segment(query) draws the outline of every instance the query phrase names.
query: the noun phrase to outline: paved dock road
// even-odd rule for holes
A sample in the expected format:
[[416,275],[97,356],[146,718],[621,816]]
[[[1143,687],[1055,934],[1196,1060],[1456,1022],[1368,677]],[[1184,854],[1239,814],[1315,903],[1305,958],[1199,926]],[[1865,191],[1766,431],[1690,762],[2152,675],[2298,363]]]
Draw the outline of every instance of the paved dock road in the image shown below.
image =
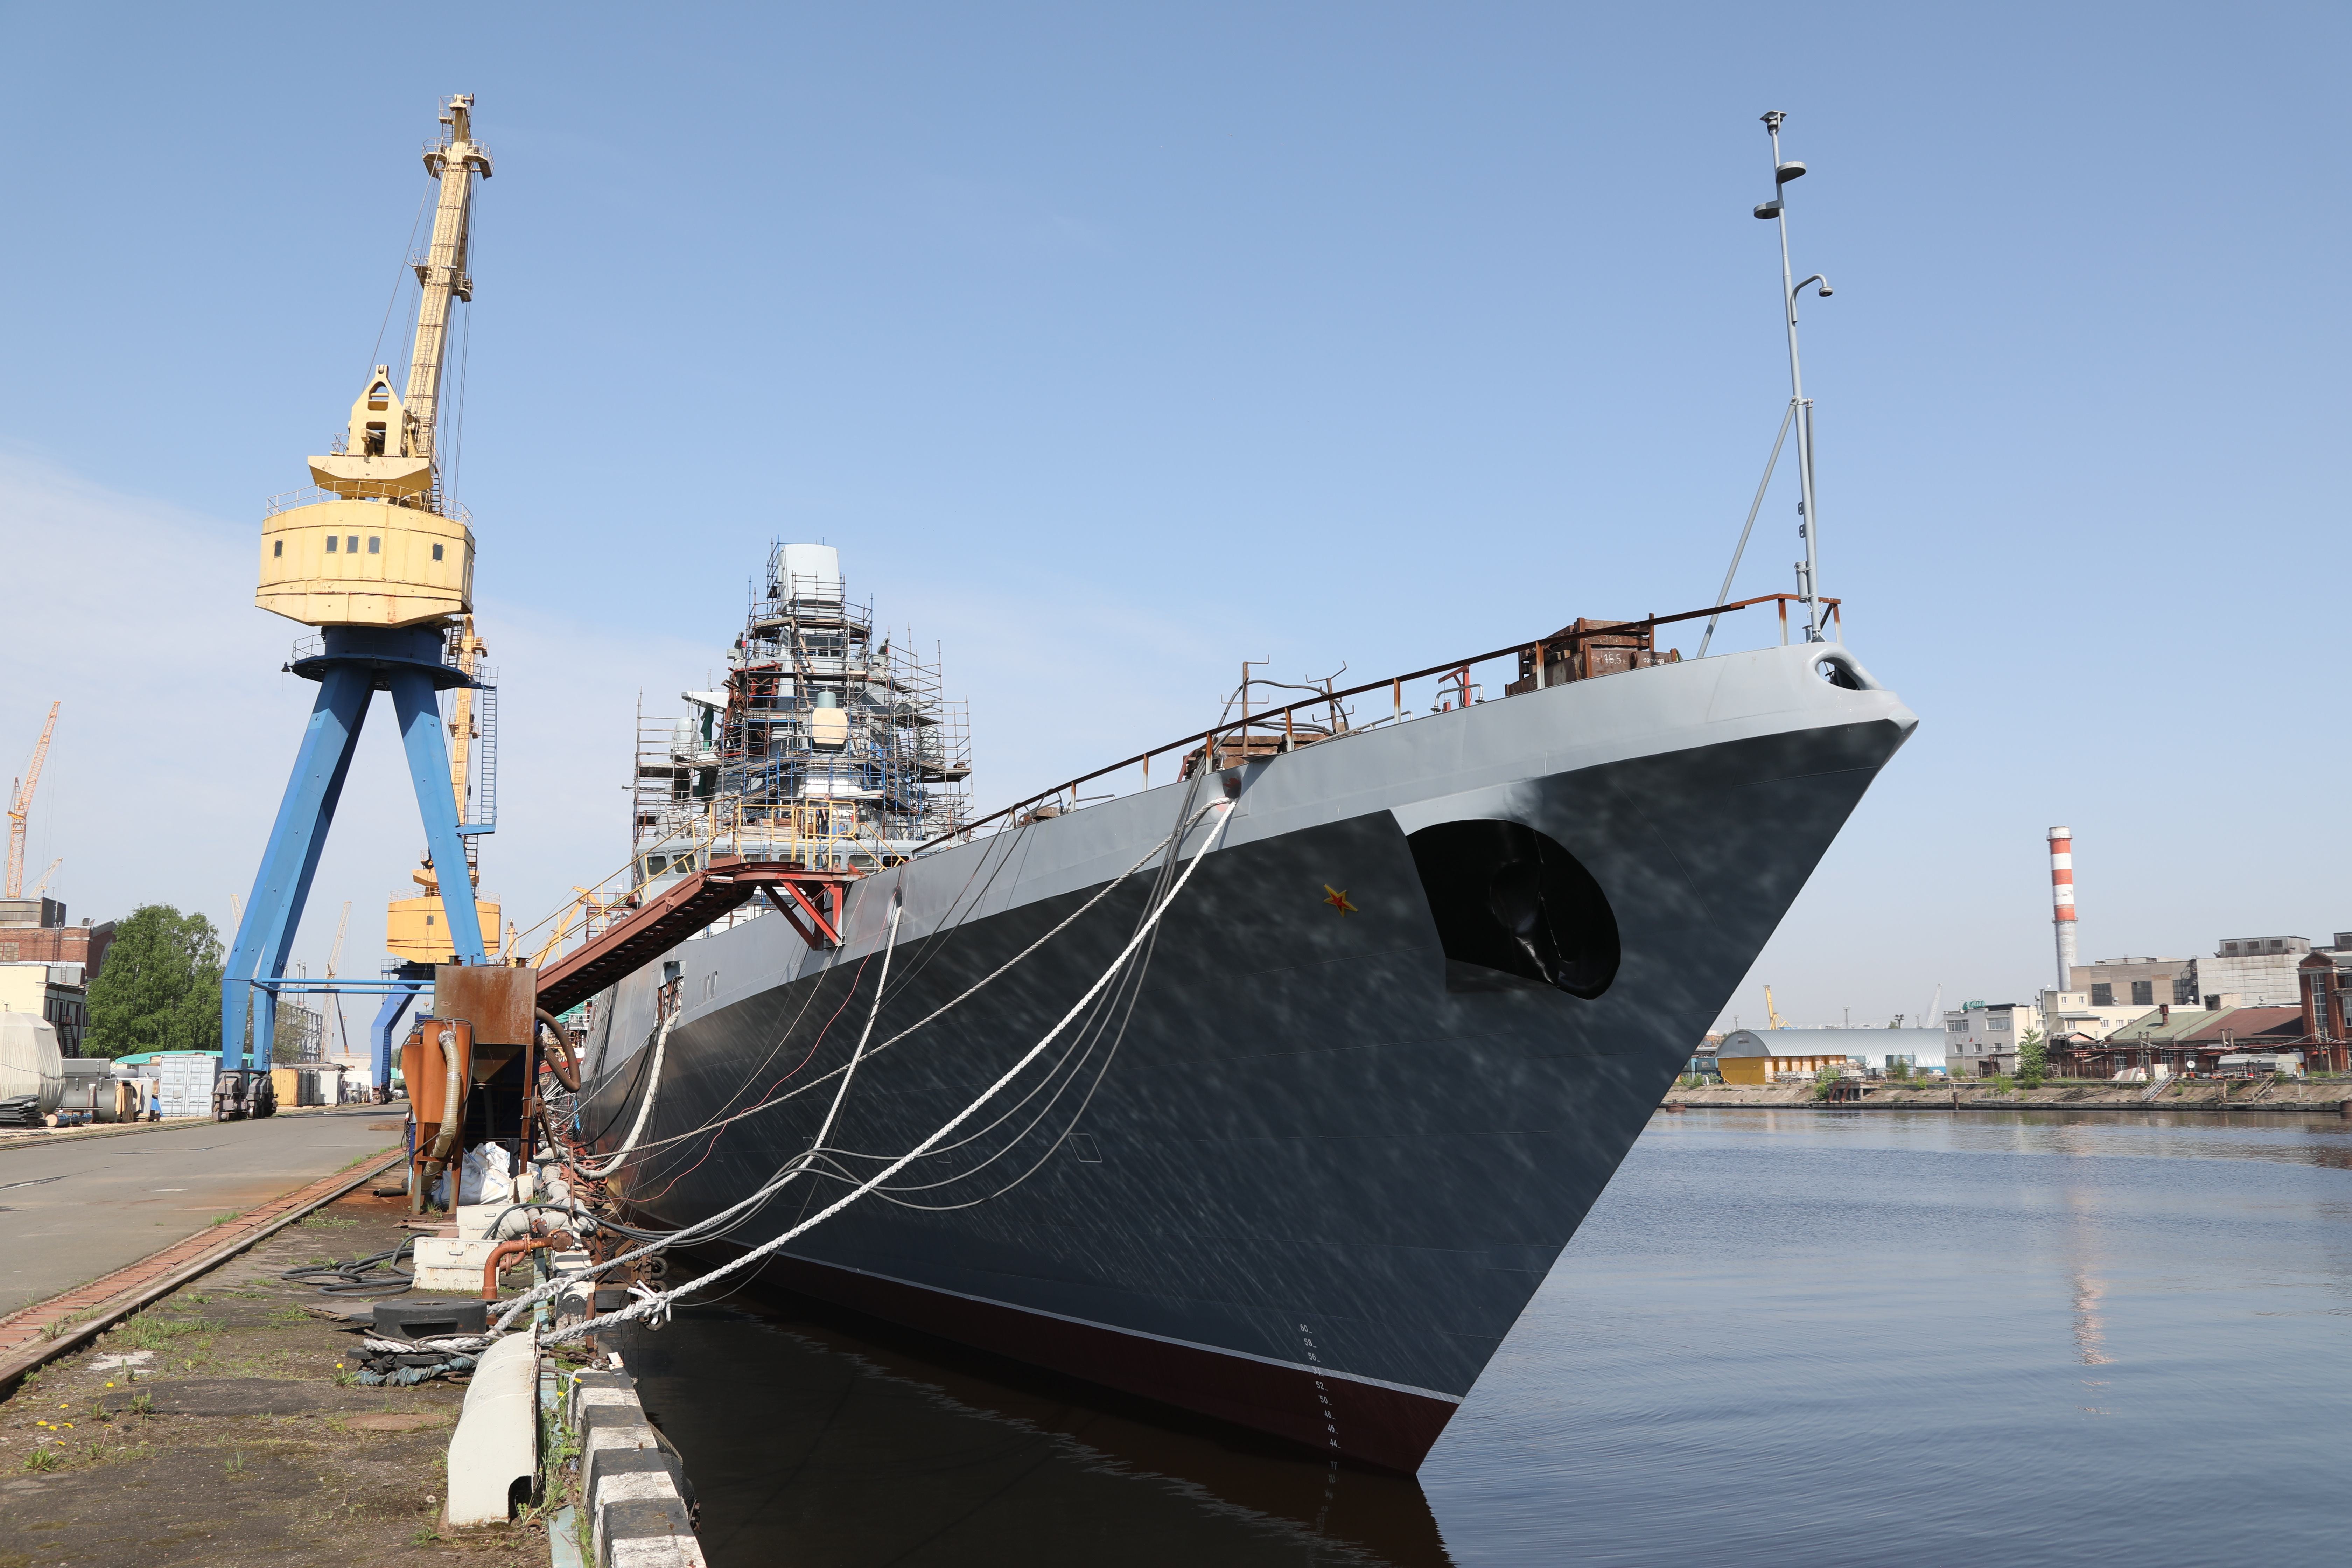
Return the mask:
[[123,1136],[61,1141],[53,1147],[12,1149],[0,1156],[0,1315],[5,1315],[125,1266],[200,1230],[228,1211],[246,1211],[395,1145],[401,1135],[368,1127],[401,1116],[404,1107],[381,1106],[231,1122],[193,1121],[185,1126]]

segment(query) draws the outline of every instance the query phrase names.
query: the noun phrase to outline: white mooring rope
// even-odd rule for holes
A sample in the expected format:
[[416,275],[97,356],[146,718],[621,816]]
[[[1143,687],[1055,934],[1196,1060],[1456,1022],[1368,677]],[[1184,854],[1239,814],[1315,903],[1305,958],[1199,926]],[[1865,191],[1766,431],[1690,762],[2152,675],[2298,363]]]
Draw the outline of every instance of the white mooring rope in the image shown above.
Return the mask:
[[[542,1342],[562,1342],[621,1322],[667,1316],[671,1303],[758,1262],[860,1200],[925,1154],[1002,1091],[1059,1037],[1125,966],[1215,847],[1233,816],[1231,802],[1216,803],[1223,810],[1200,851],[1102,974],[1049,1030],[986,1089],[913,1149],[821,1211],[716,1269],[663,1293],[646,1293],[625,1309],[541,1335]],[[627,1260],[626,1257],[552,1280],[516,1300],[498,1320],[499,1331],[542,1295]],[[793,1173],[805,1167],[805,1156]]]

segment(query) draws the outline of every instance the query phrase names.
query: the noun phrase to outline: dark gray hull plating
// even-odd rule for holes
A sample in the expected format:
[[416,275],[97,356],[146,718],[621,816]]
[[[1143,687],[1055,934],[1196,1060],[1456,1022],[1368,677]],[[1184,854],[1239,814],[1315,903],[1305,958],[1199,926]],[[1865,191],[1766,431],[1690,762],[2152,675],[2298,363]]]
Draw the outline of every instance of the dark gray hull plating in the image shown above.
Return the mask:
[[[1776,649],[1557,688],[1309,749],[1226,775],[1236,819],[1165,919],[1114,1059],[1106,1027],[1049,1110],[1049,1087],[992,1132],[914,1164],[893,1184],[799,1239],[767,1267],[780,1282],[926,1330],[1392,1468],[1413,1469],[1555,1261],[1687,1057],[1914,719],[1856,669],[1853,690],[1820,679],[1807,649]],[[1172,826],[1181,789],[1171,785],[931,858],[860,885],[841,952],[805,955],[782,920],[757,920],[677,949],[688,1009],[673,1029],[648,1139],[683,1133],[839,1067],[866,1021],[894,888],[908,910],[873,1039],[881,1042],[961,992],[1074,910]],[[828,1144],[859,1174],[917,1144],[1006,1069],[1100,976],[1136,927],[1149,879],[1138,876],[1032,958],[932,1025],[863,1064]],[[1622,938],[1622,966],[1597,999],[1448,963],[1407,834],[1462,817],[1520,821],[1565,846],[1606,891]],[[617,1184],[645,1215],[681,1224],[733,1203],[810,1145],[832,1086],[648,1155]],[[654,964],[600,997],[585,1128],[613,1146],[638,1108],[662,969]],[[844,1181],[803,1177],[719,1249],[764,1241],[845,1190]],[[1059,1045],[959,1138],[1043,1080]]]

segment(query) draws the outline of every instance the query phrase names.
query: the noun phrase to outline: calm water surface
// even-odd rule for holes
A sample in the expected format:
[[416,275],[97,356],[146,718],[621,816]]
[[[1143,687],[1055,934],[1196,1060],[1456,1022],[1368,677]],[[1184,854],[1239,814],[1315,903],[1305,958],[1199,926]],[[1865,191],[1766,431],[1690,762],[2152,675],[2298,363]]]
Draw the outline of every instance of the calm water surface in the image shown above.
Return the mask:
[[702,1500],[704,1546],[717,1568],[777,1564],[1778,1564],[2339,1563],[2347,1555],[2343,1467],[2352,1420],[2352,1122],[2319,1117],[1701,1111],[1656,1118],[1414,1481],[1333,1467],[936,1345],[732,1297],[635,1342],[647,1405],[684,1451]]

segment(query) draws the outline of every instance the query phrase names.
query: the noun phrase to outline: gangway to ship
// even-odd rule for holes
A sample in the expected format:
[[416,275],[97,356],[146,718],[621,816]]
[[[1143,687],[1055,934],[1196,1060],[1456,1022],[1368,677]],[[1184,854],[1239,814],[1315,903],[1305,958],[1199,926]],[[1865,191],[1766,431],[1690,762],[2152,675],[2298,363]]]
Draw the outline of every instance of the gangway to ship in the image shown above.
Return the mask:
[[713,858],[709,867],[686,876],[541,971],[538,984],[539,1006],[559,1014],[582,1003],[755,898],[764,896],[813,949],[839,946],[845,889],[863,873],[842,869],[813,870],[721,855]]

